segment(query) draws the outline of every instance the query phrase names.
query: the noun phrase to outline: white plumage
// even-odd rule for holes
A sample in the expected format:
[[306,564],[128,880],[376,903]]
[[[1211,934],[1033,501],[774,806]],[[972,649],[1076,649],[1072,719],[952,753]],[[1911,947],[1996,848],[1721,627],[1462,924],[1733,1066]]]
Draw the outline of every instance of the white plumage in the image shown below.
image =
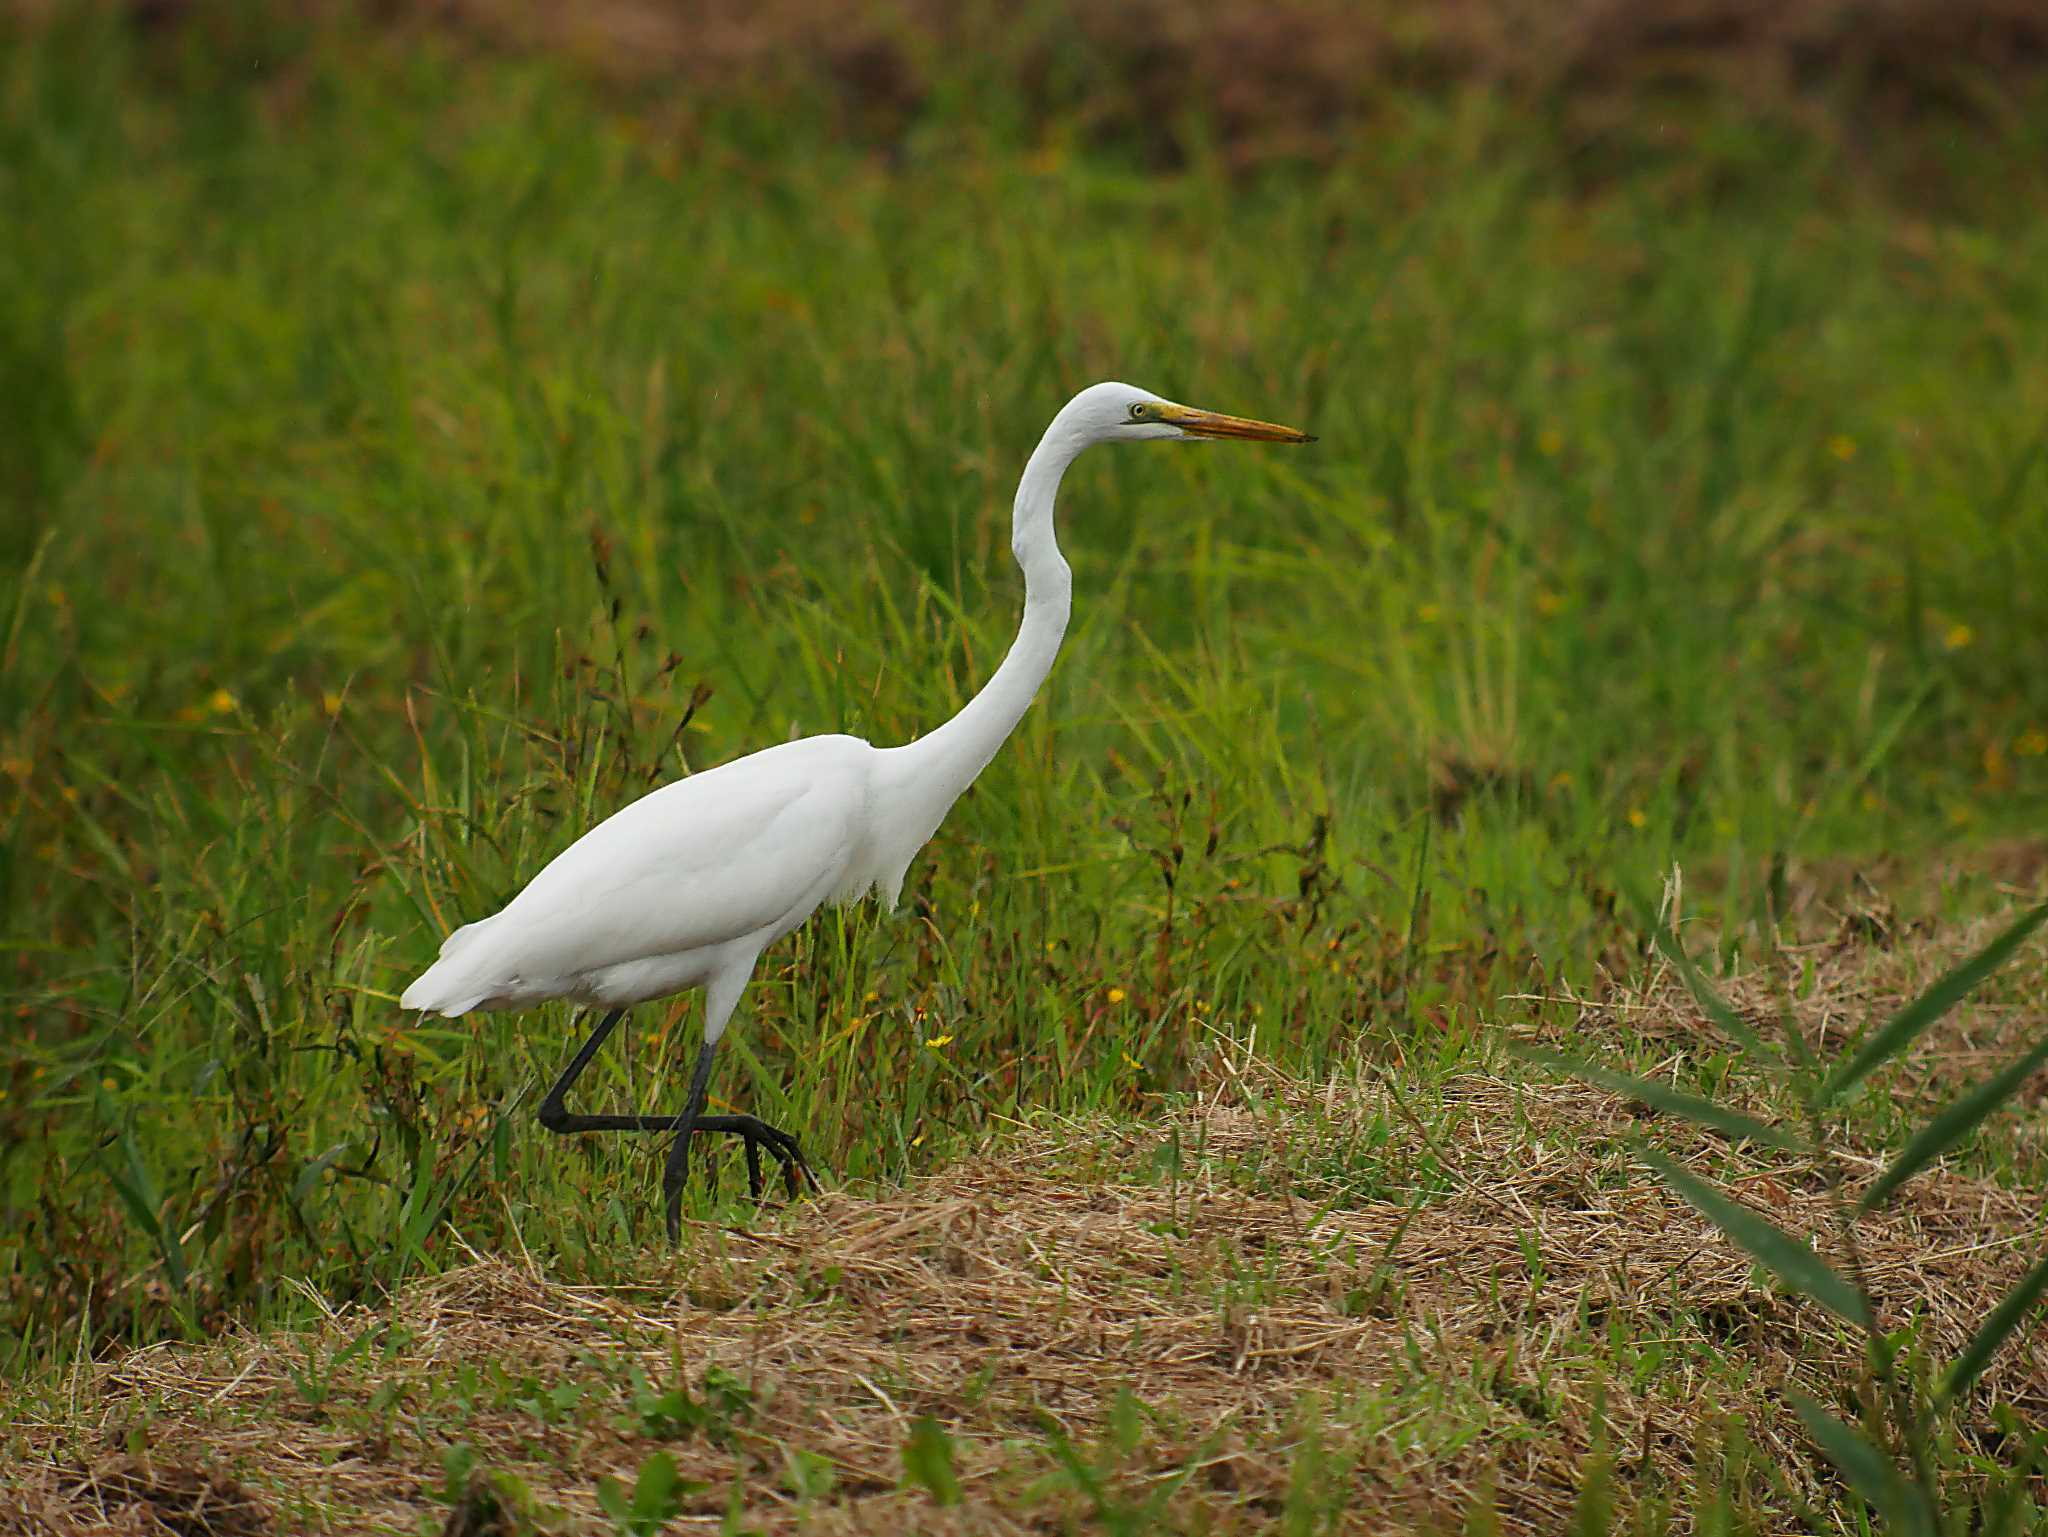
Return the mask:
[[787,743],[662,787],[616,813],[559,855],[499,914],[455,931],[444,944],[440,959],[404,992],[402,1007],[458,1015],[476,1009],[519,1008],[557,998],[603,1007],[626,1007],[707,983],[722,969],[750,970],[755,956],[829,899],[858,900],[881,880],[869,810],[880,751],[855,737],[824,736]]
[[[1311,442],[1295,429],[1194,410],[1127,385],[1105,382],[1082,391],[1059,412],[1027,464],[1014,504],[1012,547],[1025,577],[1025,611],[1017,639],[991,681],[951,720],[909,745],[882,749],[845,734],[812,737],[767,749],[658,789],[606,819],[548,864],[501,912],[451,933],[436,960],[402,995],[401,1007],[450,1015],[565,999],[609,1010],[542,1104],[541,1119],[551,1130],[677,1130],[664,1181],[671,1235],[676,1233],[690,1138],[698,1130],[733,1131],[746,1141],[751,1179],[758,1194],[758,1146],[780,1159],[793,1191],[803,1162],[794,1139],[750,1116],[703,1115],[711,1057],[761,952],[829,901],[852,902],[873,891],[893,909],[910,862],[1021,718],[1053,664],[1070,614],[1072,577],[1054,538],[1053,508],[1061,476],[1083,448],[1102,441],[1202,437]],[[681,1116],[585,1116],[567,1112],[562,1098],[626,1008],[700,985],[707,990],[705,1034],[688,1102]]]

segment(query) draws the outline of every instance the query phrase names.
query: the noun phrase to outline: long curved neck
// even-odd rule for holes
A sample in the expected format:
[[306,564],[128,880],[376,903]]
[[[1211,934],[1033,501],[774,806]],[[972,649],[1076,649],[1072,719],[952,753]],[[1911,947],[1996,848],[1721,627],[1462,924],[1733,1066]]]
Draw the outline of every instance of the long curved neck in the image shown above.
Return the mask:
[[1026,582],[1024,612],[1018,635],[993,677],[950,721],[898,751],[921,796],[930,796],[938,818],[974,780],[1018,724],[1050,671],[1062,641],[1071,611],[1071,572],[1058,547],[1054,530],[1054,505],[1061,478],[1087,441],[1056,418],[1027,463],[1014,502],[1012,548]]

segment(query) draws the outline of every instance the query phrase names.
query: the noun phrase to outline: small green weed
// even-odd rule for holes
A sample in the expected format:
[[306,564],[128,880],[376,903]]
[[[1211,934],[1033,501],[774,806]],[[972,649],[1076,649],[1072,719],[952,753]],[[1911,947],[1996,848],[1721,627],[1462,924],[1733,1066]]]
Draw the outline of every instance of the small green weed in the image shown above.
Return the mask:
[[631,1369],[631,1414],[621,1422],[621,1428],[653,1439],[679,1440],[700,1434],[717,1445],[729,1445],[736,1431],[753,1412],[753,1391],[747,1384],[713,1363],[702,1372],[699,1394],[692,1395],[678,1360],[675,1382],[665,1389],[653,1386],[637,1363]]
[[927,1415],[914,1421],[901,1451],[906,1483],[925,1490],[938,1505],[948,1506],[960,1504],[961,1490],[955,1469],[953,1443],[944,1427]]
[[673,1455],[659,1449],[642,1460],[630,1490],[612,1476],[600,1477],[597,1486],[598,1501],[620,1537],[656,1537],[674,1517],[682,1513],[684,1499],[706,1487],[700,1482],[681,1478]]
[[1801,1114],[1793,1125],[1765,1122],[1713,1098],[1570,1058],[1547,1056],[1539,1060],[1743,1143],[1795,1152],[1823,1169],[1832,1203],[1833,1231],[1823,1234],[1788,1233],[1710,1179],[1646,1145],[1642,1160],[1788,1290],[1817,1302],[1862,1336],[1864,1368],[1859,1380],[1839,1385],[1836,1407],[1790,1388],[1786,1395],[1813,1443],[1887,1529],[1908,1537],[1932,1537],[1955,1530],[2016,1532],[2033,1519],[2040,1440],[2016,1442],[2017,1459],[1961,1464],[1941,1452],[1950,1421],[1966,1407],[1968,1391],[2004,1344],[2033,1318],[2048,1290],[2048,1255],[1985,1312],[1969,1342],[1938,1372],[1921,1359],[1912,1328],[1888,1332],[1880,1326],[1858,1241],[1858,1219],[1885,1205],[1911,1180],[1970,1137],[2048,1063],[2048,1035],[1971,1085],[1923,1120],[1873,1180],[1852,1195],[1851,1172],[1829,1131],[1855,1092],[1997,972],[2048,919],[2048,903],[2032,908],[1865,1035],[1856,1048],[1831,1065],[1816,1058],[1788,1009],[1776,1039],[1761,1037],[1694,964],[1675,933],[1660,926],[1654,941],[1704,1012],[1743,1051],[1733,1066],[1772,1077],[1792,1096]]

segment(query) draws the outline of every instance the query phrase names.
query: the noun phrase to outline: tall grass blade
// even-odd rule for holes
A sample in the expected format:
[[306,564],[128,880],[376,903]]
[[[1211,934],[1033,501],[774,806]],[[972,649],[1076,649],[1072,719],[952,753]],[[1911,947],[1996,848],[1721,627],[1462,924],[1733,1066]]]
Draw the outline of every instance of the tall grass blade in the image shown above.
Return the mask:
[[182,1293],[188,1284],[188,1268],[174,1222],[163,1210],[163,1202],[142,1160],[131,1133],[125,1130],[119,1136],[119,1145],[126,1163],[126,1172],[109,1166],[106,1170],[108,1177],[133,1217],[155,1246],[174,1289]]
[[1917,1537],[1932,1537],[1934,1528],[1923,1500],[1871,1440],[1809,1397],[1795,1390],[1786,1395],[1813,1439],[1846,1480],[1894,1530]]
[[1534,1051],[1524,1053],[1529,1060],[1646,1104],[1652,1108],[1724,1133],[1729,1137],[1792,1150],[1805,1149],[1803,1139],[1709,1099],[1672,1088],[1658,1081],[1597,1066],[1561,1053]]
[[1978,1125],[2011,1097],[2048,1057],[2048,1036],[2036,1046],[1989,1079],[1950,1104],[1929,1123],[1908,1144],[1859,1201],[1859,1211],[1874,1210],[1901,1185],[1970,1134]]
[[1811,1297],[1847,1321],[1865,1329],[1871,1326],[1870,1313],[1860,1293],[1806,1244],[1722,1194],[1720,1190],[1654,1149],[1642,1148],[1639,1154],[1672,1188],[1795,1292]]
[[1944,1404],[1961,1395],[1976,1381],[2007,1337],[2025,1320],[2048,1290],[2048,1255],[2044,1255],[1988,1316],[1942,1378],[1937,1389],[1937,1399]]
[[2048,902],[2029,910],[1975,954],[1956,966],[1891,1018],[1823,1085],[1818,1102],[1823,1106],[1834,1102],[1884,1063],[1904,1051],[1922,1032],[1956,1005],[1981,982],[2000,968],[2048,917]]
[[1775,1065],[1775,1054],[1768,1050],[1762,1040],[1688,956],[1676,933],[1660,926],[1653,933],[1653,943],[1678,974],[1689,994],[1708,1017],[1758,1063],[1768,1066]]

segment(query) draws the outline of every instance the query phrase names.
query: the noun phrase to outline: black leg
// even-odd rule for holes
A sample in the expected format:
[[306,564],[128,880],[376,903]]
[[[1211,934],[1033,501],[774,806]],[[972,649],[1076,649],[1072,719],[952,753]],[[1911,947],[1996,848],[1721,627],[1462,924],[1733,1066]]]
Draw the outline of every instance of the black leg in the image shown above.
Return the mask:
[[664,1170],[663,1193],[670,1241],[679,1241],[681,1196],[688,1176],[689,1150],[694,1135],[702,1131],[734,1134],[742,1137],[748,1166],[750,1193],[757,1201],[762,1193],[760,1150],[764,1146],[780,1164],[788,1192],[793,1197],[799,1194],[804,1180],[817,1184],[795,1138],[749,1114],[704,1114],[715,1043],[706,1043],[700,1050],[684,1114],[671,1123],[676,1129],[676,1139],[670,1150]]
[[689,1146],[703,1118],[703,1111],[708,1095],[708,1082],[716,1044],[707,1041],[700,1050],[683,1114],[671,1123],[677,1133],[664,1165],[663,1194],[668,1234],[672,1244],[680,1239],[680,1210],[682,1190],[687,1178]]
[[539,1107],[538,1117],[543,1127],[557,1134],[608,1131],[667,1131],[679,1124],[675,1117],[666,1115],[588,1115],[571,1112],[565,1106],[566,1094],[625,1015],[626,1009],[620,1008],[611,1011],[603,1017],[554,1084]]
[[566,1109],[565,1096],[627,1012],[622,1007],[605,1014],[543,1099],[538,1114],[542,1125],[552,1132],[673,1131],[676,1135],[664,1166],[663,1195],[670,1241],[679,1241],[681,1194],[687,1179],[690,1141],[697,1132],[728,1133],[742,1138],[747,1163],[751,1196],[758,1200],[762,1193],[761,1148],[765,1148],[779,1163],[789,1195],[798,1196],[805,1180],[815,1188],[817,1181],[793,1136],[748,1114],[704,1114],[715,1044],[710,1042],[701,1048],[682,1115],[579,1114]]

